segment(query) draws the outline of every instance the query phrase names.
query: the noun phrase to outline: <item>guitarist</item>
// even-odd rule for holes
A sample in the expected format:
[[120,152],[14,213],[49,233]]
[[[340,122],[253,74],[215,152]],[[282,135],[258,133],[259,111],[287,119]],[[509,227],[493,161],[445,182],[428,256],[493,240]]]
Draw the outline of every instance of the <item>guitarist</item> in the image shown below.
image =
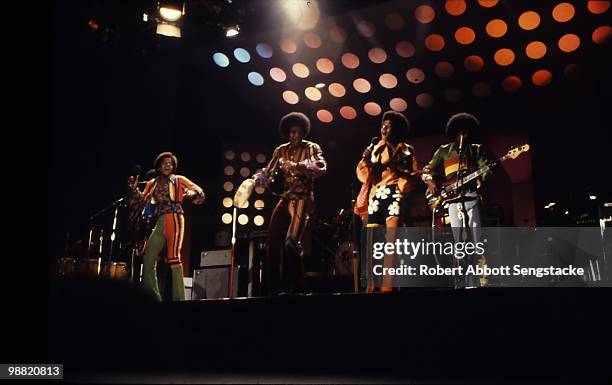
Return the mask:
[[257,184],[267,187],[277,171],[282,172],[284,178],[283,192],[272,214],[269,225],[269,237],[266,261],[264,268],[269,295],[276,295],[280,290],[280,259],[283,248],[285,252],[283,265],[287,265],[288,275],[283,277],[285,291],[296,294],[304,291],[304,275],[303,271],[304,255],[309,255],[311,218],[315,210],[314,179],[324,174],[328,167],[319,144],[304,139],[310,132],[310,120],[304,113],[292,112],[280,118],[279,132],[288,142],[280,145],[274,151],[268,166],[254,176]]
[[[473,115],[464,112],[453,115],[446,124],[446,135],[454,141],[443,145],[437,149],[429,163],[422,170],[422,180],[427,184],[427,194],[439,195],[439,187],[458,182],[459,172],[464,176],[488,164],[489,160],[484,145],[471,142],[480,124],[477,118]],[[481,216],[481,199],[478,191],[484,181],[491,176],[491,171],[488,171],[474,181],[463,186],[463,193],[448,201],[449,205],[448,212],[454,238],[457,242],[462,239],[463,229],[471,235],[470,240],[476,243],[480,238]],[[484,255],[477,261],[484,265]],[[459,157],[459,149],[462,149],[461,164]],[[482,279],[480,283],[484,286],[486,281]],[[466,261],[470,264],[475,261]],[[470,283],[476,287],[475,282]]]

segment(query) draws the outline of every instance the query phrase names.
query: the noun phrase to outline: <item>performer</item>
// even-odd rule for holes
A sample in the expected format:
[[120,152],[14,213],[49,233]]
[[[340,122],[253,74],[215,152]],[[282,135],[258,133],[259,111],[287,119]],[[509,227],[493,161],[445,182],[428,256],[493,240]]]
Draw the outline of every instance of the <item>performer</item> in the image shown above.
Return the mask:
[[275,148],[268,166],[254,176],[258,185],[267,187],[276,172],[280,171],[284,177],[283,191],[270,219],[265,272],[269,295],[279,294],[280,286],[280,256],[284,249],[283,265],[287,266],[287,274],[283,274],[284,280],[284,290],[290,293],[298,293],[304,291],[303,257],[310,254],[310,242],[311,220],[315,211],[314,179],[326,173],[327,164],[320,146],[316,143],[304,139],[310,132],[310,120],[304,113],[292,112],[280,118],[279,133],[290,141]]
[[[356,169],[357,178],[364,184],[357,200],[355,212],[361,215],[366,227],[379,227],[396,228],[403,225],[407,210],[406,203],[407,194],[416,188],[419,171],[413,147],[403,141],[409,133],[409,122],[403,114],[393,111],[388,111],[383,114],[380,131],[381,138],[374,146],[370,146],[364,151]],[[389,276],[380,289],[384,292],[391,291]],[[393,262],[393,258],[385,258],[385,268]],[[371,293],[374,289],[369,282],[367,291]],[[387,236],[394,237],[393,231],[388,231]],[[366,274],[370,275],[372,272],[368,270]]]
[[[443,145],[436,150],[431,160],[423,169],[422,178],[426,184],[428,194],[438,194],[438,186],[450,183],[456,182],[459,174],[465,175],[487,164],[489,160],[486,150],[482,144],[472,143],[473,138],[480,124],[477,118],[473,115],[464,112],[453,115],[446,124],[446,135],[454,141]],[[463,194],[449,201],[448,213],[455,241],[463,240],[462,231],[469,229],[471,234],[471,240],[475,242],[480,239],[481,215],[481,200],[478,190],[484,181],[490,177],[492,172],[488,171],[479,178],[473,184],[465,184]],[[461,145],[463,146],[461,164],[459,164],[459,150]],[[478,263],[485,265],[484,256],[480,256]],[[486,279],[481,279],[481,284],[486,286]],[[475,286],[476,282],[466,282],[470,286]],[[472,264],[476,262],[472,260],[466,262]],[[469,277],[469,281],[473,281],[473,277]],[[461,285],[456,281],[456,286]],[[454,262],[458,261],[454,257]]]
[[184,218],[182,204],[184,198],[193,198],[193,204],[202,204],[205,198],[205,194],[201,188],[184,176],[173,174],[176,170],[178,161],[176,156],[170,152],[163,152],[156,157],[154,164],[159,176],[148,181],[142,193],[137,187],[138,182],[137,178],[130,177],[128,183],[133,192],[132,204],[136,204],[140,201],[153,204],[156,223],[152,233],[149,238],[143,256],[143,288],[153,294],[161,302],[161,298],[156,273],[157,258],[163,247],[167,246],[166,262],[171,270],[172,284],[172,301],[179,301],[185,299],[183,275],[183,268],[180,255],[184,233]]

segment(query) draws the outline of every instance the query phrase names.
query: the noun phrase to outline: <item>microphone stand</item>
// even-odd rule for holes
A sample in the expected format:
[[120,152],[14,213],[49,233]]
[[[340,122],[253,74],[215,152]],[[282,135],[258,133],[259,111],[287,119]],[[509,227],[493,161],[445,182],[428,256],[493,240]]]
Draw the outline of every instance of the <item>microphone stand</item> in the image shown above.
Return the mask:
[[354,292],[357,293],[359,292],[359,255],[357,251],[356,242],[356,236],[355,215],[354,211],[356,203],[356,199],[354,197],[354,185],[352,182],[350,186],[351,206],[351,219],[349,223],[350,238],[349,241],[352,258],[353,276]]
[[[464,152],[464,136],[462,132],[460,135],[460,140],[458,152],[458,162],[457,180],[459,193],[458,210],[458,214],[460,218],[461,222],[460,229],[460,238],[463,242],[467,241],[468,234],[467,233],[467,210],[465,210],[465,190],[463,182],[464,174],[466,174],[462,171],[461,166],[465,156]],[[467,281],[468,277],[466,273],[465,278],[465,286],[467,286]],[[467,266],[466,260],[463,264]]]

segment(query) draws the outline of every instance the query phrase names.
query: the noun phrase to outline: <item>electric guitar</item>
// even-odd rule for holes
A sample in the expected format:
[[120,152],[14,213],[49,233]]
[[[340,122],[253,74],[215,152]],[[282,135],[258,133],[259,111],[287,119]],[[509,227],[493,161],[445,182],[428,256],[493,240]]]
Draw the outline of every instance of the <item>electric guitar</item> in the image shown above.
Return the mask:
[[521,154],[528,151],[530,147],[527,143],[522,146],[509,150],[507,154],[502,157],[483,166],[477,170],[459,179],[457,179],[444,183],[442,187],[437,194],[428,193],[426,196],[427,203],[431,210],[434,211],[449,201],[459,197],[460,193],[459,188],[471,182],[502,162],[508,159],[516,159]]

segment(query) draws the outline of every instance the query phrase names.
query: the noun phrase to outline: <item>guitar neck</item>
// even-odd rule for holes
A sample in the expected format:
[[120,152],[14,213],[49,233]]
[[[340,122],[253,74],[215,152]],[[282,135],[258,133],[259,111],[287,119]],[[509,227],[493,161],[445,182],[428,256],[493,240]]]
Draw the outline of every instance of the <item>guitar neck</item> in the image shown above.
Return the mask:
[[447,187],[446,190],[449,191],[453,190],[474,180],[502,162],[508,159],[511,156],[507,154],[502,157],[496,160],[461,178]]

